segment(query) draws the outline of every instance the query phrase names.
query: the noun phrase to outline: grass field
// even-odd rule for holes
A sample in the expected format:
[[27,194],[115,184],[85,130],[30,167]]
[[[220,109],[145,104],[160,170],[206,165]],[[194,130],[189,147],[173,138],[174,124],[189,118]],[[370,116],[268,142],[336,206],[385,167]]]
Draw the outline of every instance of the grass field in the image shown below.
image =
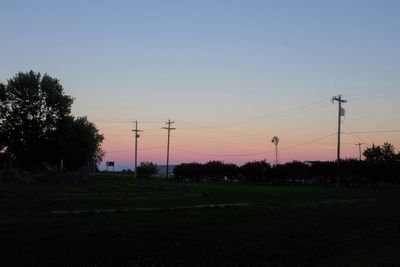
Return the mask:
[[[20,185],[0,184],[0,253],[2,266],[202,266],[400,266],[400,189],[342,189],[315,187],[273,187],[242,185],[225,185],[153,180],[135,180],[126,176],[96,176],[89,183],[81,185]],[[207,204],[227,204],[245,203],[241,206],[214,207]]]

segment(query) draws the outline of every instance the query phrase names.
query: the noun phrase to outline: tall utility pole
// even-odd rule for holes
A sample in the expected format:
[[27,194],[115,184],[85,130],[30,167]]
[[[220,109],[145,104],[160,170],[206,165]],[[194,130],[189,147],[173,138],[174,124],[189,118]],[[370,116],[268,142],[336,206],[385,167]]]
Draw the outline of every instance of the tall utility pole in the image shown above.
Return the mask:
[[[338,128],[337,147],[337,158],[338,170],[339,172],[340,156],[340,145],[341,127],[341,117],[344,116],[344,110],[341,105],[347,102],[347,100],[342,99],[342,97],[343,96],[339,95],[332,98],[332,102],[333,104],[335,100],[336,101],[338,102]],[[340,183],[339,174],[337,177],[336,186],[339,187],[340,187]]]
[[169,155],[170,139],[170,131],[172,130],[176,130],[176,128],[172,128],[171,125],[172,124],[175,122],[171,121],[168,119],[169,120],[165,123],[169,126],[165,127],[162,127],[162,129],[166,129],[168,131],[168,135],[167,150],[167,162],[166,175],[166,179],[170,178],[169,177]]
[[354,144],[359,147],[359,160],[361,161],[362,160],[361,145],[365,144],[363,143],[356,143],[358,144]]
[[137,139],[140,137],[139,132],[143,132],[143,131],[138,129],[138,123],[139,122],[135,121],[135,129],[131,131],[133,131],[135,135],[135,161],[134,165],[135,169],[134,167],[135,173],[135,178],[137,178]]

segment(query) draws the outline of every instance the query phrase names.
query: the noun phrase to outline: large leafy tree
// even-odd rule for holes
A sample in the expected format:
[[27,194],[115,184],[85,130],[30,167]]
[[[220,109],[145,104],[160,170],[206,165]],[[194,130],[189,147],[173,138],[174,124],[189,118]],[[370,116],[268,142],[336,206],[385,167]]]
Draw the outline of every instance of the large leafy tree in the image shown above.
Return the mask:
[[90,160],[101,161],[104,153],[101,149],[101,143],[104,139],[103,135],[98,132],[98,130],[94,124],[88,121],[86,117],[82,117],[74,118],[69,116],[60,121],[55,131],[51,135],[49,144],[51,144],[48,155],[51,155],[48,163],[58,164],[60,159],[64,160],[66,169],[73,170],[79,169],[83,164]]
[[[100,144],[103,137],[98,134],[96,127],[84,118],[75,119],[70,115],[73,98],[65,94],[62,86],[57,79],[53,78],[46,74],[42,75],[32,71],[18,73],[5,84],[0,84],[0,146],[8,153],[14,157],[17,165],[23,168],[35,168],[59,159],[63,156],[71,153],[81,144],[81,149],[88,148],[85,152],[76,156],[86,160],[94,157],[100,150]],[[85,139],[75,142],[70,141],[79,138]],[[92,143],[87,146],[82,146],[81,143]]]

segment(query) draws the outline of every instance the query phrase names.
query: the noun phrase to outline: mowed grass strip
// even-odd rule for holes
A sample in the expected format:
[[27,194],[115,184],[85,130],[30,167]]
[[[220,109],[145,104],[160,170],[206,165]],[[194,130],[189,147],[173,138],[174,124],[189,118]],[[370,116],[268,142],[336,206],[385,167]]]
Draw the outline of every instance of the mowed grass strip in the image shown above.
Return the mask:
[[[88,183],[80,185],[12,185],[0,184],[0,251],[3,262],[10,262],[15,266],[200,266],[208,265],[255,266],[395,266],[400,262],[400,216],[398,212],[400,205],[400,191],[396,189],[344,189],[313,187],[268,187],[262,186],[195,183],[158,180],[136,180],[126,176],[110,176],[97,176]],[[50,214],[50,210],[92,210],[96,209],[129,209],[133,211],[107,213],[55,216]],[[175,209],[172,207],[217,204],[249,202],[249,206],[234,208]],[[145,213],[139,210],[154,207],[162,208]]]
[[125,208],[119,209],[106,209],[84,210],[56,210],[49,212],[53,215],[64,215],[77,214],[75,215],[84,214],[90,214],[105,213],[124,212],[147,211],[173,210],[188,209],[193,209],[216,208],[225,208],[240,207],[244,207],[249,205],[249,203],[226,203],[222,204],[206,204],[202,205],[184,206],[162,207],[140,208],[135,208],[129,209]]

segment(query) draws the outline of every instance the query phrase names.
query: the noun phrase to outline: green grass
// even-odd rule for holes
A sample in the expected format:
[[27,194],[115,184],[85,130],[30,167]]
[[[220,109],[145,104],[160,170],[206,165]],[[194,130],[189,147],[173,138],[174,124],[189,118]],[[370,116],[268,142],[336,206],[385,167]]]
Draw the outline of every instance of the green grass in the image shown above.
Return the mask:
[[[135,180],[126,176],[97,176],[88,183],[81,185],[20,185],[0,184],[0,254],[2,263],[10,262],[13,266],[223,266],[398,266],[400,262],[400,191],[396,189],[338,189],[325,187],[272,187],[241,185],[228,185],[152,180]],[[62,215],[52,215],[51,210],[94,210],[98,209],[131,209],[129,212],[93,213]],[[245,207],[168,209],[168,207],[184,207],[219,203],[250,203]],[[156,208],[164,209],[137,212],[132,208]]]

